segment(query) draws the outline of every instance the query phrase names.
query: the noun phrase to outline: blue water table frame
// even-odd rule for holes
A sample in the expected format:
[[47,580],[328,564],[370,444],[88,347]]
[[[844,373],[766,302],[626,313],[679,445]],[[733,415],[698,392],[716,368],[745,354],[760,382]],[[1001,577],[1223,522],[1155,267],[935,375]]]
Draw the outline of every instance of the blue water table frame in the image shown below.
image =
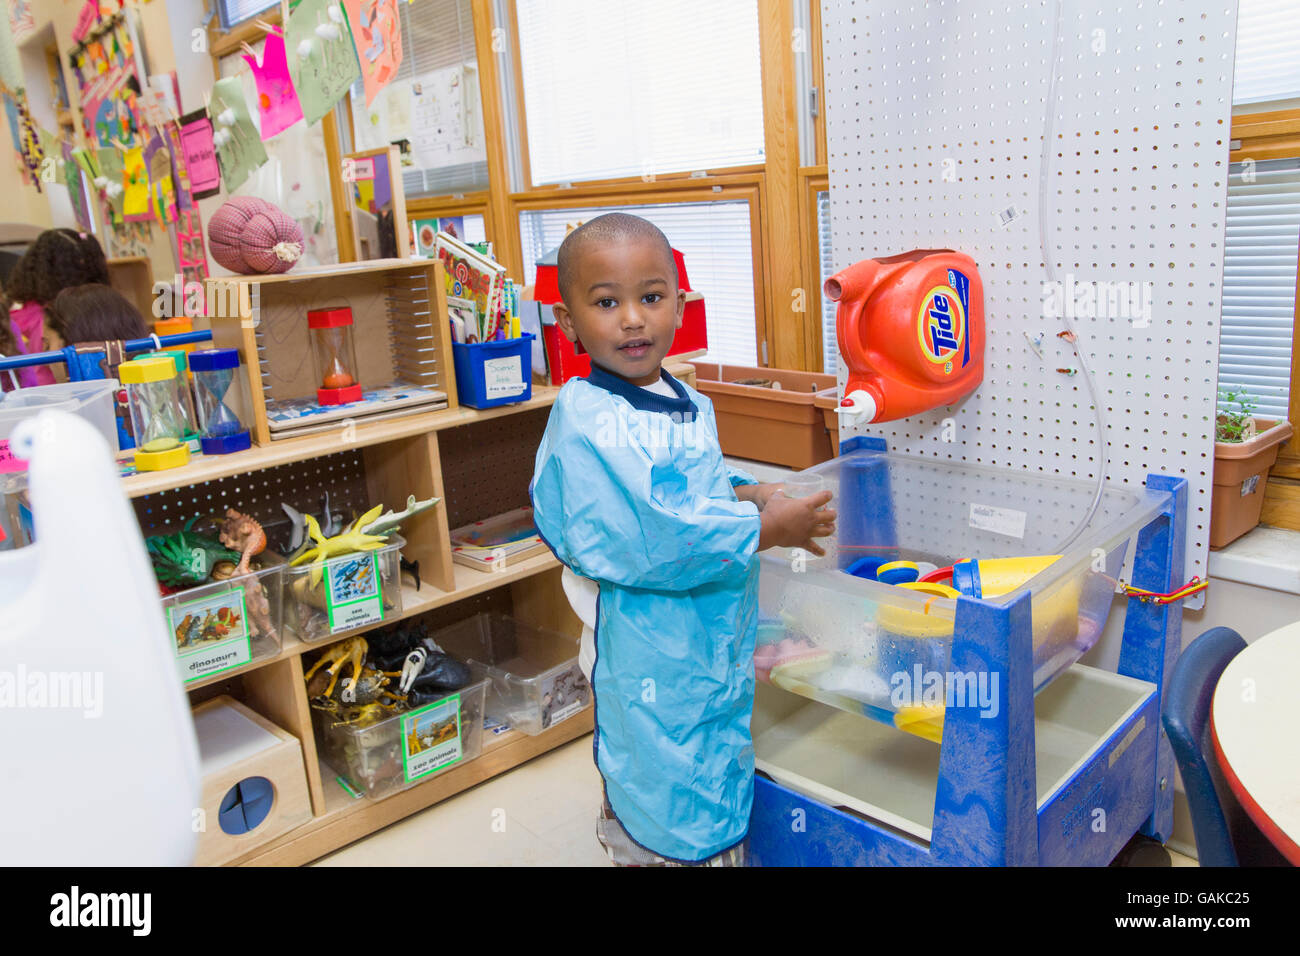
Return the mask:
[[[922,865],[1108,865],[1136,832],[1165,843],[1173,828],[1173,756],[1159,718],[1162,694],[1181,648],[1182,605],[1161,605],[1128,598],[1117,673],[1155,685],[1136,709],[1092,749],[1088,757],[1039,808],[1037,796],[1030,594],[1004,604],[964,597],[958,598],[950,665],[952,671],[998,674],[1006,703],[994,717],[981,717],[978,708],[948,705],[945,711],[930,844],[856,814],[832,807],[762,775],[757,775],[749,839],[752,865],[857,866]],[[1188,492],[1186,480],[1151,474],[1146,488],[1169,493],[1164,508],[1138,532],[1131,584],[1160,594],[1176,590],[1184,570]],[[841,454],[860,448],[887,451],[884,439],[857,437],[841,445]]]

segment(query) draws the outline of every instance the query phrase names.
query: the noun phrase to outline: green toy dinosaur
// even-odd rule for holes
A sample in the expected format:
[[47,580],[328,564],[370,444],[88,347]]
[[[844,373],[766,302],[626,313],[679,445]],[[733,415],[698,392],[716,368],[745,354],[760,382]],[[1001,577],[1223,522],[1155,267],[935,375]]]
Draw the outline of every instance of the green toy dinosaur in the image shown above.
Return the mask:
[[225,546],[216,537],[191,530],[199,515],[187,521],[182,531],[147,537],[145,541],[157,580],[164,586],[176,588],[192,587],[208,582],[214,566],[219,561],[239,562],[241,554]]

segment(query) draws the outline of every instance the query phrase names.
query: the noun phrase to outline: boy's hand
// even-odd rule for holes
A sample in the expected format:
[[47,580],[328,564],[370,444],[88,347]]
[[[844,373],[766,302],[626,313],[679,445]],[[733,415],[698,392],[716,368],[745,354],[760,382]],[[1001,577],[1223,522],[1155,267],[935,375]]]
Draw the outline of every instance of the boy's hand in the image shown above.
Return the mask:
[[779,494],[770,495],[760,514],[761,524],[759,551],[774,547],[798,547],[818,556],[825,556],[825,551],[811,539],[832,534],[835,529],[836,512],[823,507],[831,500],[832,492],[824,491],[805,498],[792,499]]
[[740,485],[733,487],[739,501],[750,501],[756,504],[760,511],[764,509],[772,495],[780,489],[780,483],[761,483]]

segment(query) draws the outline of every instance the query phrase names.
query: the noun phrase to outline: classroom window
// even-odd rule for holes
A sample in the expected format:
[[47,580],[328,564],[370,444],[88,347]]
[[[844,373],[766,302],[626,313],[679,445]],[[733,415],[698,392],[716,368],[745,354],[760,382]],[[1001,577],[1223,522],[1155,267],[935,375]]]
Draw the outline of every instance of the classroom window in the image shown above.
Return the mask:
[[758,164],[765,160],[757,0],[706,3],[684,0],[516,0],[529,163],[533,185],[640,176]]
[[228,29],[278,6],[278,0],[217,0],[219,20],[223,28]]
[[402,27],[403,57],[396,77],[367,107],[362,83],[359,79],[351,91],[354,151],[363,151],[406,140],[410,147],[403,157],[403,184],[407,199],[488,189],[487,153],[470,0],[415,0],[397,4]]
[[705,302],[710,358],[724,363],[752,366],[757,364],[754,303],[755,299],[749,204],[742,200],[608,208],[556,209],[536,211],[527,210],[520,212],[520,230],[525,270],[525,284],[532,284],[536,275],[536,261],[564,239],[567,224],[583,222],[610,211],[626,212],[648,219],[662,230],[674,248],[682,253],[692,289],[702,293]]
[[1294,159],[1231,164],[1228,188],[1219,375],[1220,388],[1245,387],[1262,418],[1287,419],[1288,409],[1300,223],[1300,160]]
[[1300,97],[1300,23],[1295,0],[1240,0],[1237,27],[1237,46],[1235,62],[1233,94],[1234,104],[1245,104]]
[[817,293],[821,296],[821,320],[823,372],[827,374],[836,374],[838,370],[838,350],[836,330],[836,304],[825,297],[823,290],[827,279],[835,272],[833,257],[829,191],[818,191],[817,196],[817,223],[819,250],[819,270],[820,286]]

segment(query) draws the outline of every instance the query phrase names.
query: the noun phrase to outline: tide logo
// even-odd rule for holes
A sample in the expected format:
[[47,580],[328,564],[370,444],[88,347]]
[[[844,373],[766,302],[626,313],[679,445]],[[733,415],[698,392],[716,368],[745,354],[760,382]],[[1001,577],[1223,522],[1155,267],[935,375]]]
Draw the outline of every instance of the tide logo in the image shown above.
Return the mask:
[[953,372],[953,358],[960,352],[966,336],[966,317],[957,292],[948,285],[933,287],[925,296],[917,318],[918,338],[922,353],[930,363],[943,366],[945,375]]

